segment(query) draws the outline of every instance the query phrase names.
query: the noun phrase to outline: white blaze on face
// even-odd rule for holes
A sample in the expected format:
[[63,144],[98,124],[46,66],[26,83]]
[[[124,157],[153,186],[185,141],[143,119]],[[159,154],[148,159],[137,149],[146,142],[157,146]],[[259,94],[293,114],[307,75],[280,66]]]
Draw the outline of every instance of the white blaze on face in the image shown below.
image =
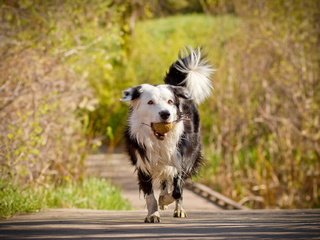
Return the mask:
[[[163,85],[153,86],[148,84],[144,84],[139,87],[141,87],[141,93],[138,98],[130,101],[132,109],[129,119],[130,133],[137,142],[146,149],[146,156],[149,161],[143,161],[138,155],[137,167],[143,171],[152,173],[157,178],[163,178],[168,175],[173,176],[181,167],[181,165],[177,145],[183,132],[183,121],[177,121],[174,126],[161,140],[152,129],[150,125],[154,122],[162,122],[159,112],[166,111],[171,114],[166,121],[171,122],[178,120],[178,110],[175,104],[175,96],[169,85]],[[163,172],[165,166],[171,166],[173,170],[171,171],[165,170],[166,174]]]
[[174,103],[175,97],[168,85],[159,85],[155,86],[147,84],[141,85],[142,92],[138,99],[134,100],[132,104],[133,109],[129,120],[130,124],[131,134],[135,136],[139,140],[150,138],[154,138],[154,133],[150,126],[151,126],[151,123],[160,122],[164,121],[160,116],[160,112],[165,111],[171,114],[165,121],[168,122],[172,122],[177,120],[177,109]]
[[153,122],[160,122],[164,120],[160,116],[160,112],[167,111],[170,113],[169,118],[165,121],[170,122],[177,120],[177,110],[174,104],[174,95],[172,91],[166,85],[162,85],[154,86],[146,84],[141,85],[143,91],[141,95],[137,101],[132,114],[135,121],[140,120],[142,123],[150,125]]

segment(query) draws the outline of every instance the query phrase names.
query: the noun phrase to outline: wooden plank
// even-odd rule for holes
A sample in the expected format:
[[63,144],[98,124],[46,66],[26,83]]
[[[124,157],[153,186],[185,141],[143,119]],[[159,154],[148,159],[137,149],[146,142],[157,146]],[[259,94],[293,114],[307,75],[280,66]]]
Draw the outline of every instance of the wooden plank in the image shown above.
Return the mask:
[[[105,178],[112,181],[116,185],[122,189],[122,196],[129,201],[134,209],[145,209],[146,205],[143,194],[139,193],[139,190],[136,173],[133,167],[128,159],[127,155],[119,153],[121,154],[102,154],[90,155],[85,163],[86,165],[87,175],[92,176],[97,176]],[[221,207],[202,197],[186,189],[184,192],[183,206],[187,211],[192,210],[221,210]],[[172,214],[175,204],[170,204],[168,210]],[[156,195],[158,195],[158,191],[156,191]]]
[[9,220],[4,221],[0,221],[0,239],[12,240],[17,239],[135,239],[211,239],[250,239],[320,239],[320,209],[308,210],[258,210],[240,211],[236,210],[226,211],[192,211],[188,212],[188,218],[181,219],[173,218],[171,213],[161,213],[161,223],[155,224],[147,224],[143,222],[146,211],[107,211],[72,209],[53,209],[55,210],[45,211],[35,214],[17,216]]
[[189,181],[186,182],[186,187],[201,196],[207,199],[217,205],[225,209],[243,210],[247,210],[249,209],[228,198],[221,194],[202,184]]

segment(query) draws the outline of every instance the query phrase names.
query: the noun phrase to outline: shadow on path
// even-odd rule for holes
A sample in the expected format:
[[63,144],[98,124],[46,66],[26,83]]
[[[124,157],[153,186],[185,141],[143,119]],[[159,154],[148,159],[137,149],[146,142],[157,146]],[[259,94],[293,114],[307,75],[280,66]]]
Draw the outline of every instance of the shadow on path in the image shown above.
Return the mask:
[[141,211],[122,211],[118,212],[112,211],[68,210],[59,209],[35,214],[18,216],[8,221],[4,221],[0,222],[0,238],[5,239],[101,239],[143,239],[147,238],[170,239],[193,239],[197,238],[208,239],[255,239],[259,238],[270,239],[320,239],[320,210],[268,211],[225,211],[215,212],[193,211],[189,213],[189,218],[185,219],[177,219],[166,213],[162,215],[162,222],[158,224],[147,224],[143,223],[145,212]]

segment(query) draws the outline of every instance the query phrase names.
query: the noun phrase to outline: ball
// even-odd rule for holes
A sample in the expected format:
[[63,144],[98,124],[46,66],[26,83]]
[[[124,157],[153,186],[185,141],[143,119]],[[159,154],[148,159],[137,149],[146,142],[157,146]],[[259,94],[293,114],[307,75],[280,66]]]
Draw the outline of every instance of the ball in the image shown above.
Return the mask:
[[162,134],[164,134],[168,132],[173,128],[173,124],[172,122],[170,123],[163,122],[160,122],[156,123],[151,123],[151,128],[156,132]]

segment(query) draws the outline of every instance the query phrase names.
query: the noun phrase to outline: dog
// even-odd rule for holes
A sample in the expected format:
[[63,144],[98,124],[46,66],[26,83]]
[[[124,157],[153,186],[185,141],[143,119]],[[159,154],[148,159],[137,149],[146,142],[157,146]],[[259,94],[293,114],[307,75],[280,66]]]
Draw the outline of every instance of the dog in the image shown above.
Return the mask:
[[[144,84],[127,89],[123,93],[122,101],[129,103],[129,110],[128,125],[124,134],[128,154],[132,163],[136,170],[138,178],[139,189],[143,191],[145,197],[148,213],[144,220],[147,224],[160,222],[160,216],[159,209],[163,209],[175,201],[174,217],[183,218],[187,216],[182,204],[183,186],[184,181],[196,173],[203,161],[201,150],[200,131],[200,120],[197,105],[204,101],[211,94],[212,86],[210,78],[214,70],[202,54],[201,49],[187,48],[180,53],[178,58],[170,67],[164,78],[164,84],[156,85]],[[158,202],[155,197],[154,191],[158,186],[160,189]],[[162,130],[156,129],[154,124],[162,124]]]

